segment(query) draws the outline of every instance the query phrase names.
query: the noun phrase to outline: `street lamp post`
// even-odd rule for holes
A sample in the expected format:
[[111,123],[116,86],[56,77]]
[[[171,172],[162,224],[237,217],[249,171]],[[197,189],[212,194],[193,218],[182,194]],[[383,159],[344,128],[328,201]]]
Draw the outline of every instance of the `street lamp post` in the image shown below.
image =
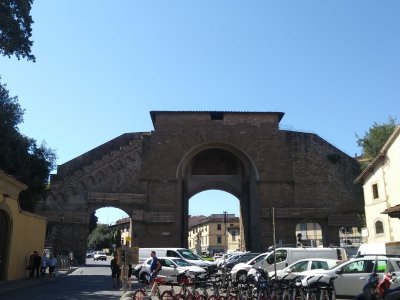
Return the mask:
[[226,254],[228,249],[227,244],[227,230],[226,226],[227,216],[227,211],[223,211],[224,219],[224,241],[225,239],[224,251],[225,253],[223,254],[224,258],[223,276],[223,282],[225,282],[225,278],[226,264]]

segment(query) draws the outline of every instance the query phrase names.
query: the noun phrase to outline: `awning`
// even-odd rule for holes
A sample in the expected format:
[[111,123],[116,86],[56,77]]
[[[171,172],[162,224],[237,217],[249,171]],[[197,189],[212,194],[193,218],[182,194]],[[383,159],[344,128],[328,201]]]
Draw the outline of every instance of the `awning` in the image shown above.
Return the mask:
[[386,210],[381,213],[383,214],[388,214],[390,218],[399,218],[400,220],[400,204],[398,205],[396,205],[386,209]]

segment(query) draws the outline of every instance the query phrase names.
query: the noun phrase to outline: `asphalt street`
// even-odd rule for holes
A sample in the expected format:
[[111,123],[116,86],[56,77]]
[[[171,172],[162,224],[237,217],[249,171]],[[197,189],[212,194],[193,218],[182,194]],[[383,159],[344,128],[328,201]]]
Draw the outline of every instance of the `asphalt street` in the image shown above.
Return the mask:
[[38,282],[29,286],[8,291],[0,294],[0,299],[2,300],[51,299],[55,299],[86,300],[91,299],[95,300],[104,299],[120,299],[124,291],[112,288],[112,283],[110,265],[110,257],[106,262],[102,261],[97,262],[90,259],[87,260],[87,265],[79,268],[67,276],[61,278],[57,278],[53,281],[38,279],[26,279],[29,280],[37,280]]

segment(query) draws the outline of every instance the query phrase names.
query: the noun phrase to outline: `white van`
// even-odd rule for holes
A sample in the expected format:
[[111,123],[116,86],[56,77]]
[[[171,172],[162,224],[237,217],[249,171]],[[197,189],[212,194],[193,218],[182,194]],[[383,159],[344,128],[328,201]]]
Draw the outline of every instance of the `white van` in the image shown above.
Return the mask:
[[369,243],[361,244],[358,249],[357,254],[357,256],[368,255],[400,255],[400,242],[382,242],[380,243]]
[[151,251],[155,251],[157,257],[176,257],[181,258],[190,263],[197,266],[201,267],[205,269],[209,272],[212,273],[216,271],[216,265],[212,262],[203,260],[196,255],[190,250],[185,248],[139,248],[139,264],[143,263],[146,259],[150,257]]
[[[276,269],[280,270],[299,260],[303,259],[312,258],[326,258],[344,261],[348,259],[345,251],[343,248],[276,248]],[[268,272],[274,271],[274,252],[272,252],[267,256],[265,257],[263,265],[264,270]]]

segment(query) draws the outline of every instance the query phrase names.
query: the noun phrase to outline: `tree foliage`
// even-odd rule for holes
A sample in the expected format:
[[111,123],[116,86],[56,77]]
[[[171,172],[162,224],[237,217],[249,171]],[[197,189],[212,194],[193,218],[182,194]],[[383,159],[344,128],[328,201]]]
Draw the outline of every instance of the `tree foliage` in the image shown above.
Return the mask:
[[89,234],[88,241],[88,249],[92,249],[95,250],[100,249],[109,248],[112,242],[112,232],[107,225],[103,224],[98,224],[91,234]]
[[370,127],[368,132],[366,132],[364,136],[360,137],[356,135],[357,139],[357,143],[362,149],[364,158],[370,160],[376,157],[390,136],[396,128],[396,123],[394,118],[390,117],[389,118],[388,122],[380,124],[376,122],[373,123],[372,127]]
[[36,141],[21,134],[18,129],[18,125],[23,122],[23,118],[24,110],[20,107],[17,97],[11,97],[5,85],[0,84],[0,169],[29,186],[27,190],[21,192],[19,200],[20,204],[23,209],[33,211],[35,203],[43,197],[46,191],[50,171],[55,168],[56,154],[52,149],[46,147],[46,144],[37,145]]
[[89,231],[89,235],[97,226],[98,218],[95,214],[95,212],[93,212],[90,216],[88,228]]
[[31,52],[31,47],[33,43],[30,39],[32,35],[31,25],[34,23],[30,13],[33,0],[0,0],[0,53],[5,56],[15,55],[18,59],[22,58],[26,58],[35,62],[35,57]]

